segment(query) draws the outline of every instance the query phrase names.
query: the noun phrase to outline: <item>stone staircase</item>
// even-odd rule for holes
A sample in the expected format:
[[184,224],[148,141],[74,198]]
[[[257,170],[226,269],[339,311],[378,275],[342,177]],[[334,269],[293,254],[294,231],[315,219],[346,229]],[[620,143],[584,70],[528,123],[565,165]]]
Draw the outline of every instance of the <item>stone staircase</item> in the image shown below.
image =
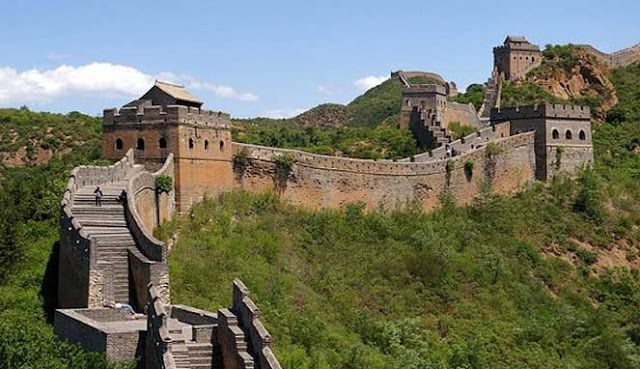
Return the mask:
[[420,119],[423,125],[426,127],[432,138],[432,142],[436,144],[435,146],[440,146],[448,143],[452,140],[446,129],[442,128],[436,121],[436,124],[431,124],[432,120],[431,113],[427,110],[420,110]]
[[113,279],[109,285],[110,293],[106,294],[107,298],[115,302],[130,303],[128,249],[135,246],[135,242],[127,226],[123,205],[118,199],[121,192],[126,189],[127,181],[122,181],[99,186],[103,193],[102,206],[96,206],[94,192],[97,186],[87,186],[79,188],[74,197],[71,210],[83,229],[88,235],[96,249],[98,265],[109,268]]
[[213,345],[210,343],[200,343],[185,339],[184,330],[177,328],[169,330],[172,340],[171,351],[176,365],[176,369],[211,369],[213,365],[213,360],[212,356],[213,352]]
[[500,102],[501,88],[501,78],[498,73],[496,67],[492,72],[491,77],[487,80],[485,90],[485,94],[484,98],[483,103],[478,113],[481,120],[486,122],[489,120],[492,109],[499,106]]

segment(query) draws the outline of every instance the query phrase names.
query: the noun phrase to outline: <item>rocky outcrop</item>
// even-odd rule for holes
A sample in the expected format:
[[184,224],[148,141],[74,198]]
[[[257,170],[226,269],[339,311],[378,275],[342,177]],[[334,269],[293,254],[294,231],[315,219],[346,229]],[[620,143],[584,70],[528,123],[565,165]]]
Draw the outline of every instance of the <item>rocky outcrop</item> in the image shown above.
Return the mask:
[[596,108],[594,112],[596,116],[603,116],[605,112],[618,103],[618,99],[614,87],[608,76],[610,71],[608,66],[600,61],[582,48],[575,47],[572,51],[573,55],[571,62],[546,59],[541,66],[530,73],[528,79],[543,88],[553,96],[563,100],[586,103]]

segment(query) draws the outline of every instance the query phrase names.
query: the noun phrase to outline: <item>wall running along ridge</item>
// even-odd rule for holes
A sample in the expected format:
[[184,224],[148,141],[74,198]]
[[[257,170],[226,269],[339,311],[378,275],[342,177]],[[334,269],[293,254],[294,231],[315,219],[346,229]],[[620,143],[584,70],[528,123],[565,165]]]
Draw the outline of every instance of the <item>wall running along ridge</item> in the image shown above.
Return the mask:
[[153,282],[163,303],[168,305],[170,301],[170,292],[167,245],[153,236],[153,232],[162,221],[170,218],[174,210],[174,190],[167,194],[156,194],[155,178],[161,175],[169,176],[174,184],[174,165],[173,154],[169,154],[163,166],[154,173],[143,171],[132,177],[129,181],[127,187],[127,200],[125,208],[125,218],[138,248],[129,250],[129,261],[133,277],[132,282],[139,307],[146,306],[147,290],[147,285]]
[[[499,152],[490,158],[484,146],[448,160],[434,160],[427,162],[401,162],[362,160],[310,154],[305,152],[234,143],[234,154],[242,152],[248,156],[248,164],[242,168],[234,168],[237,187],[253,192],[275,189],[285,199],[294,204],[316,209],[325,207],[336,208],[352,202],[362,201],[369,208],[382,207],[386,209],[397,209],[417,200],[426,211],[438,206],[438,196],[445,190],[449,190],[459,203],[469,203],[479,192],[481,182],[490,179],[497,194],[508,194],[535,179],[534,133],[530,132],[495,140],[493,144],[499,147]],[[276,158],[283,155],[292,156],[295,163],[289,172],[283,172],[276,163]],[[465,162],[473,162],[472,174],[465,169]]]
[[58,293],[58,300],[61,307],[101,307],[103,303],[103,296],[109,288],[108,265],[98,263],[96,250],[89,237],[75,218],[72,212],[74,197],[78,189],[85,186],[95,186],[124,180],[126,175],[134,170],[133,150],[128,150],[124,156],[113,165],[104,167],[94,166],[80,166],[72,169],[61,203],[61,218],[60,225],[61,245],[59,255],[59,265],[64,266],[59,268]]
[[610,68],[624,67],[640,61],[640,43],[632,46],[612,53],[605,53],[590,45],[577,45],[585,50]]

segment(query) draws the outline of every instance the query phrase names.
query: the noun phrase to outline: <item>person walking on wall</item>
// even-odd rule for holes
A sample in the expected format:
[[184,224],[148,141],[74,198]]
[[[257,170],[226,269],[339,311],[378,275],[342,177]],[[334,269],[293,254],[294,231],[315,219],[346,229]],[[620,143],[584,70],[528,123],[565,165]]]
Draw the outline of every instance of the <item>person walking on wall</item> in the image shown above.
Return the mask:
[[101,202],[103,195],[103,193],[100,187],[98,185],[97,187],[94,191],[95,199],[95,206],[101,207]]

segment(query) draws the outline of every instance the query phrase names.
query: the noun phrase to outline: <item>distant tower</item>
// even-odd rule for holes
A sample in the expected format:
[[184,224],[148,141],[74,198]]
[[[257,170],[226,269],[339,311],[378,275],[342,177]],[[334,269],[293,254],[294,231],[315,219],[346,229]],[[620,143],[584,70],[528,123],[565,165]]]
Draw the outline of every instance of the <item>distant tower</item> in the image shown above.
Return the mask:
[[440,144],[449,142],[444,125],[445,123],[445,113],[447,110],[447,90],[445,86],[433,84],[425,84],[421,85],[412,85],[403,87],[400,128],[405,129],[410,129],[416,138],[420,146],[424,148],[429,148]]
[[503,74],[507,80],[523,79],[528,71],[541,64],[542,58],[539,46],[532,44],[523,36],[508,36],[505,40],[503,46],[498,46],[493,48],[494,58],[494,66],[497,70],[499,74]]
[[194,202],[199,201],[207,190],[211,195],[231,189],[233,185],[232,154],[231,134],[229,125],[230,115],[226,113],[201,109],[202,102],[191,94],[182,86],[157,81],[153,87],[139,99],[128,103],[120,109],[104,109],[102,156],[114,160],[120,159],[131,148],[135,149],[136,162],[144,164],[148,170],[157,170],[171,152],[174,156],[176,203],[179,210],[184,212]]

